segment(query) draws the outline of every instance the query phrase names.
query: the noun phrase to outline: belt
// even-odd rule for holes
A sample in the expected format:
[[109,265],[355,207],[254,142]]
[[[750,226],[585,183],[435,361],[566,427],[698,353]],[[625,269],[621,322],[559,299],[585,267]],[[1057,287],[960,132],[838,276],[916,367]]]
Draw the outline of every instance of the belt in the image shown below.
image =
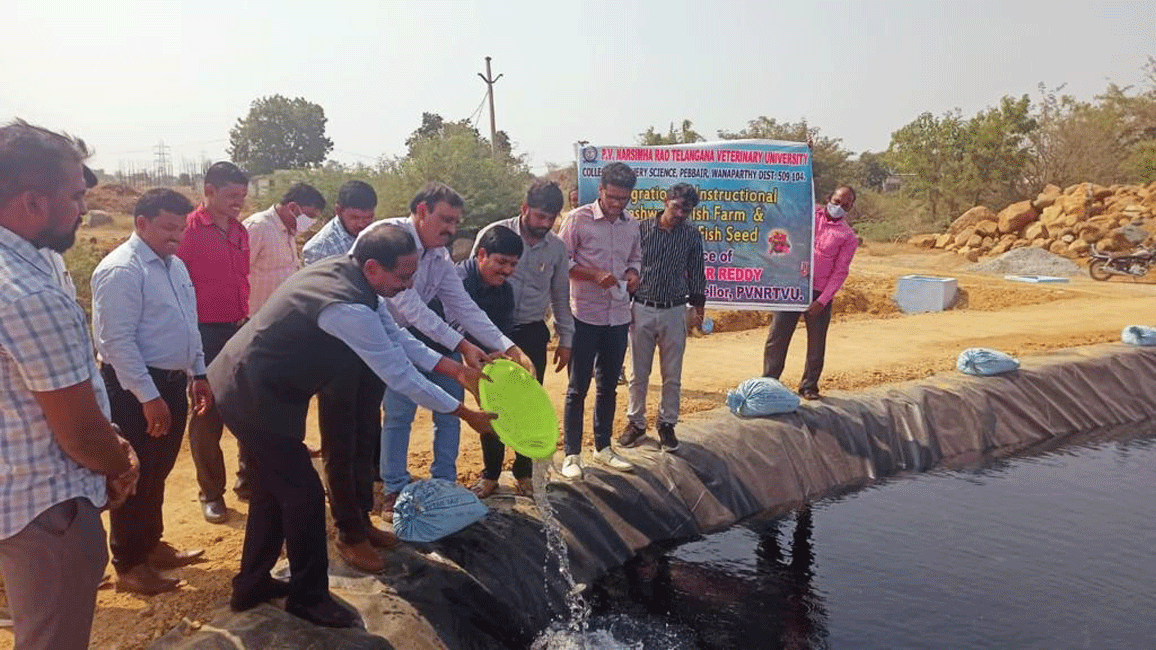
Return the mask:
[[239,328],[246,324],[250,318],[246,317],[232,322],[199,322],[198,326],[221,327]]
[[167,383],[176,383],[187,380],[188,375],[185,370],[170,370],[147,367],[150,374],[156,378]]
[[689,301],[685,298],[667,302],[651,301],[643,299],[634,298],[633,301],[649,307],[659,309],[666,309],[684,305]]
[[[155,380],[163,382],[167,384],[171,383],[175,383],[186,380],[188,376],[186,370],[169,370],[146,366],[146,369]],[[106,369],[111,372],[115,372],[112,366],[106,362],[101,361],[102,370]]]

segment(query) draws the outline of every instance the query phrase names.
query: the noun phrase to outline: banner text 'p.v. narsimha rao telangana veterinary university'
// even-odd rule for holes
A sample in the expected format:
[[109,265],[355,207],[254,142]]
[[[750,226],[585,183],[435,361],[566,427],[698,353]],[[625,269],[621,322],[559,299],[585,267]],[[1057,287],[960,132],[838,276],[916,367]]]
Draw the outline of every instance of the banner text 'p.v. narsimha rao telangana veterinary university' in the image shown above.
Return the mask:
[[699,229],[703,237],[707,304],[711,308],[803,311],[811,302],[811,276],[814,218],[811,153],[807,144],[753,139],[663,146],[577,146],[579,195],[581,204],[597,200],[602,166],[612,162],[624,162],[636,172],[638,178],[629,209],[637,219],[656,218],[665,208],[666,189],[681,181],[696,186],[701,200],[688,222]]

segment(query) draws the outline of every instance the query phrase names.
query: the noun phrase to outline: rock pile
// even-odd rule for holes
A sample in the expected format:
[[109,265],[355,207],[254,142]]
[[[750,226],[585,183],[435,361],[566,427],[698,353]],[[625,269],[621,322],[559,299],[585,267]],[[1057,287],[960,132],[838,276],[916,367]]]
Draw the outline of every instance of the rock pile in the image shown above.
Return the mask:
[[1099,251],[1114,252],[1130,250],[1139,243],[1156,240],[1156,181],[1147,185],[1115,185],[1108,187],[1087,183],[1079,183],[1064,189],[1049,184],[1035,199],[1011,204],[997,214],[984,206],[976,206],[966,211],[951,224],[946,232],[916,235],[908,241],[916,246],[956,252],[974,262],[982,256],[997,256],[1016,248],[1035,247],[1070,258],[1084,257],[1093,243]]
[[1035,247],[1028,246],[1009,251],[991,259],[969,266],[965,270],[974,273],[1001,275],[1009,274],[1022,275],[1071,276],[1080,273],[1080,267],[1069,259]]

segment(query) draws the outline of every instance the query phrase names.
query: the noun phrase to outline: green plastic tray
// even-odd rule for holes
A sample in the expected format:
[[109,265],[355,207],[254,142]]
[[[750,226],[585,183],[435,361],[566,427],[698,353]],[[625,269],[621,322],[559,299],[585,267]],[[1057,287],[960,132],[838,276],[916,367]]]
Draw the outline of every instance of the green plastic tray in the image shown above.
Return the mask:
[[493,428],[503,443],[522,455],[536,459],[549,458],[556,449],[559,428],[557,415],[547,393],[531,374],[518,364],[507,359],[497,359],[484,367],[483,371],[493,381],[479,381],[479,396],[482,409],[499,414],[493,422]]

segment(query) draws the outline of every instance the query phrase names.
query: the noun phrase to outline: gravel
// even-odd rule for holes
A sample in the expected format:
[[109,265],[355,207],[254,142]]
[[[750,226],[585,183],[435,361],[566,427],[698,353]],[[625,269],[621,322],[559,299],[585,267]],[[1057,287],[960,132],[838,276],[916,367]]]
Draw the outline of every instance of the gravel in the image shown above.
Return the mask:
[[1037,247],[1025,247],[1012,250],[990,260],[969,266],[965,270],[969,272],[996,275],[1014,274],[1021,275],[1070,276],[1079,274],[1081,270],[1079,266],[1069,259]]

